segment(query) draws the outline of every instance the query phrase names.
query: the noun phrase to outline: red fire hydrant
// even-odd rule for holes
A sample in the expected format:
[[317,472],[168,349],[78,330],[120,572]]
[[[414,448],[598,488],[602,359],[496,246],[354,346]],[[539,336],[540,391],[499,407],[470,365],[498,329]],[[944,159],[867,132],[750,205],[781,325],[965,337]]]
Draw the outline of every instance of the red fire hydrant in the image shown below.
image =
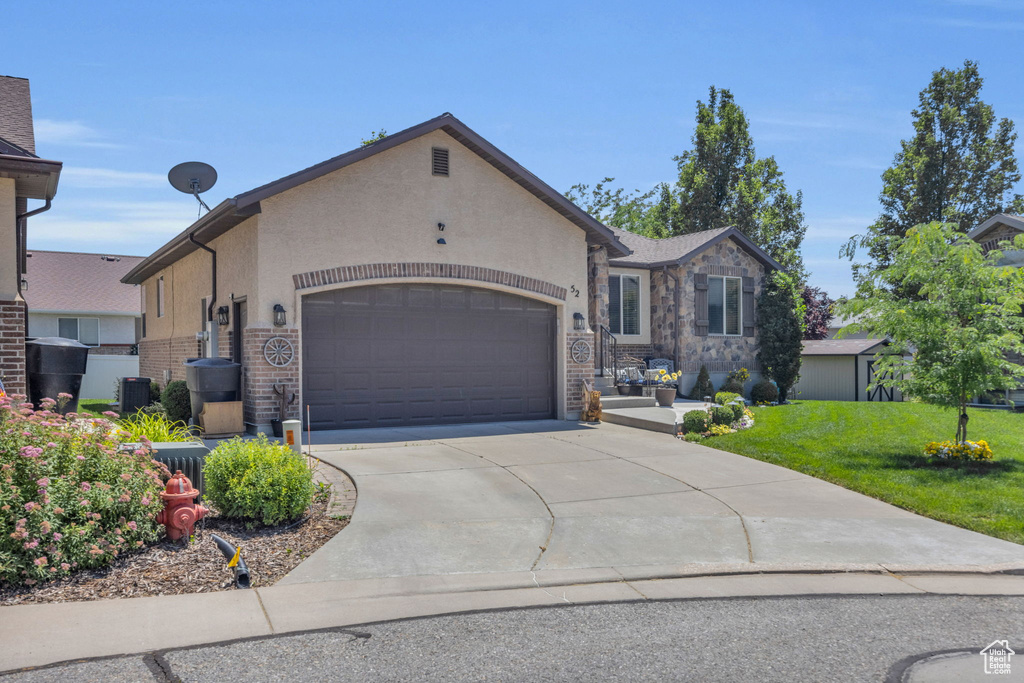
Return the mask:
[[172,540],[177,540],[183,536],[187,538],[191,537],[194,525],[208,513],[208,509],[195,503],[194,499],[199,495],[199,491],[193,488],[192,482],[179,470],[167,482],[165,491],[160,493],[165,505],[164,510],[159,513],[155,521],[165,525],[167,536]]

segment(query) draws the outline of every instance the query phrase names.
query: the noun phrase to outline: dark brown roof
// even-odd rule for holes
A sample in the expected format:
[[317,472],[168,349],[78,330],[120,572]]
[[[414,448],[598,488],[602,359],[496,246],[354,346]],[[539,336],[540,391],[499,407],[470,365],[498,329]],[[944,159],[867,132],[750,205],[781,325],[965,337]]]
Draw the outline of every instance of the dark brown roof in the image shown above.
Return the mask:
[[124,277],[124,282],[137,284],[198,248],[188,240],[191,233],[204,242],[209,242],[251,216],[260,212],[260,201],[409,141],[436,130],[443,131],[478,155],[557,212],[586,232],[588,243],[606,246],[612,256],[623,256],[629,251],[619,241],[614,230],[596,220],[449,113],[440,116],[287,176],[224,201],[155,252]]
[[984,242],[984,238],[986,234],[1000,226],[1006,226],[1019,231],[1024,231],[1024,216],[1003,213],[995,215],[968,232],[967,236],[974,240]]
[[873,351],[877,352],[877,347],[887,345],[887,340],[881,339],[829,339],[825,340],[806,340],[802,342],[803,346],[802,356],[817,355],[843,356],[865,354]]
[[8,76],[0,76],[0,138],[18,147],[32,155],[35,155],[35,145],[29,83],[28,79]]
[[655,239],[618,229],[612,228],[619,240],[633,252],[627,256],[609,259],[610,266],[652,268],[685,263],[697,254],[725,239],[732,239],[740,246],[767,267],[782,271],[782,266],[735,228],[731,227],[723,227],[669,238]]
[[139,315],[141,311],[140,289],[136,286],[121,283],[122,276],[142,261],[144,257],[136,256],[30,250],[25,277],[29,285],[23,294],[31,311],[82,312]]

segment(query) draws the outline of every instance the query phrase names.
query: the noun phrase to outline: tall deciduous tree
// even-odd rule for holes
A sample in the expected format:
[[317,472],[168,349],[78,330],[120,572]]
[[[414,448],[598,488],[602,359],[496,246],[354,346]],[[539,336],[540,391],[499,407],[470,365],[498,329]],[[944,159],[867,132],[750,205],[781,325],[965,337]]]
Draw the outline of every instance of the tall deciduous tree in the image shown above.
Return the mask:
[[745,115],[728,90],[710,87],[708,102],[697,102],[696,125],[691,149],[676,157],[678,176],[674,184],[663,183],[645,193],[608,189],[614,178],[606,178],[595,186],[575,185],[566,196],[609,225],[652,237],[667,237],[728,226],[736,227],[791,272],[803,276],[800,248],[805,231],[801,192],[789,194],[775,158],[757,158]]
[[760,340],[757,357],[764,375],[775,382],[779,391],[779,403],[785,402],[789,391],[799,378],[801,360],[803,329],[801,323],[804,313],[800,287],[794,277],[777,271],[769,277],[758,299],[756,309],[756,322]]
[[[1010,360],[1013,354],[1024,354],[1024,268],[998,265],[1003,253],[997,250],[985,254],[980,245],[959,232],[955,224],[932,223],[911,228],[893,253],[889,266],[874,268],[861,279],[857,296],[839,305],[839,314],[859,316],[859,321],[843,329],[851,331],[865,330],[880,338],[891,338],[890,353],[881,356],[875,361],[876,385],[899,388],[903,393],[940,406],[955,408],[958,414],[956,436],[958,443],[967,440],[967,403],[986,391],[1017,387],[1024,376],[1024,367]],[[1024,237],[1018,237],[1014,248],[1024,250]],[[915,297],[901,296],[902,291],[915,291]]]
[[822,340],[828,337],[830,323],[834,316],[833,309],[834,302],[825,291],[819,288],[806,285],[802,288],[801,295],[805,309],[803,329],[804,328],[803,336],[804,340]]
[[[857,248],[866,248],[875,268],[889,265],[900,242],[912,226],[936,221],[955,224],[960,232],[966,232],[995,213],[1024,211],[1024,197],[1011,191],[1021,178],[1014,152],[1015,133],[1012,121],[995,117],[992,107],[979,99],[983,82],[975,62],[965,61],[963,68],[957,70],[941,69],[933,73],[931,83],[919,94],[919,106],[913,110],[914,137],[902,141],[893,163],[882,175],[881,214],[865,235],[854,236],[842,251],[852,259]],[[855,272],[865,270],[860,265]]]

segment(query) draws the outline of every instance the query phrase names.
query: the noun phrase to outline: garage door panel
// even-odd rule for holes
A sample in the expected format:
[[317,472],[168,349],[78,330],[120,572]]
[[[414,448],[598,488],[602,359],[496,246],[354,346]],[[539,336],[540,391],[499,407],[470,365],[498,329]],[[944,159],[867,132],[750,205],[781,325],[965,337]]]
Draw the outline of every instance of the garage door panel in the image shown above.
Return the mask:
[[468,287],[426,284],[357,287],[313,294],[303,298],[303,364],[305,401],[310,403],[312,428],[338,428],[546,418],[554,415],[555,307],[507,293]]

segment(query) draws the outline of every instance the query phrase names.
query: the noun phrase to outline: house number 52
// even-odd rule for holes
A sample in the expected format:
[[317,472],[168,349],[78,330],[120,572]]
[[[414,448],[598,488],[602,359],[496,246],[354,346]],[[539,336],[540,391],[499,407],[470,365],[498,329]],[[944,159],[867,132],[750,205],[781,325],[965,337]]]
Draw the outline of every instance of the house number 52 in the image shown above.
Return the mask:
[[573,285],[570,287],[570,291],[574,296],[575,298],[579,298],[580,290]]

